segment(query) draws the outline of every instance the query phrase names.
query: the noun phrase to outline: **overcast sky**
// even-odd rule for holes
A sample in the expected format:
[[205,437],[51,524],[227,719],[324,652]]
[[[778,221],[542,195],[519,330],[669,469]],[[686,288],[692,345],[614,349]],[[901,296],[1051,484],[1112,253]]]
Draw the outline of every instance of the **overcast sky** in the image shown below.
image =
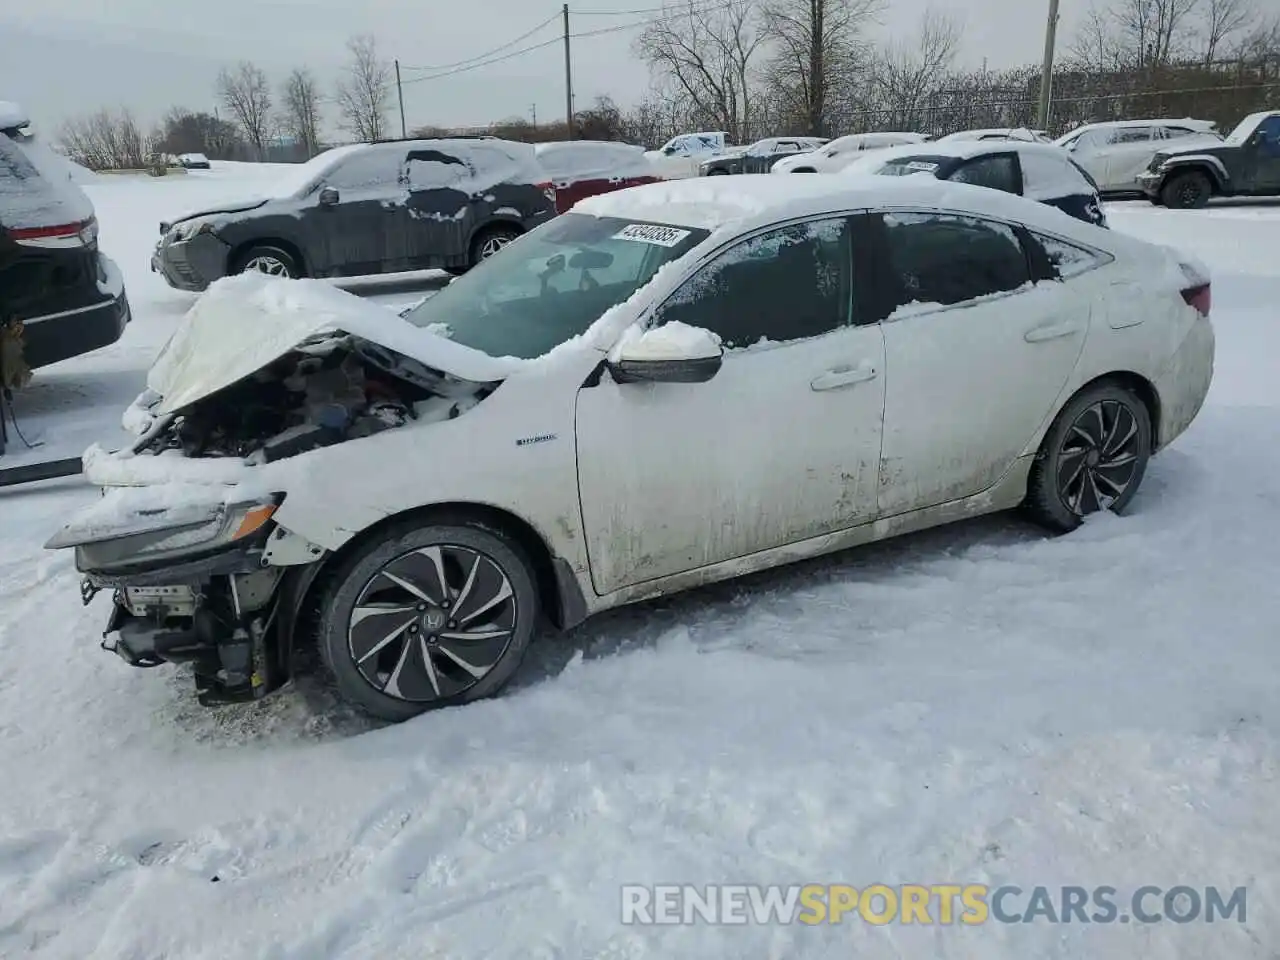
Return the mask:
[[[310,65],[328,92],[344,61],[344,41],[354,33],[373,33],[386,56],[402,62],[408,125],[479,125],[513,116],[561,117],[564,113],[563,50],[558,43],[509,60],[445,78],[428,79],[431,68],[471,59],[510,41],[557,14],[560,4],[547,0],[153,0],[0,0],[0,98],[22,102],[40,128],[54,130],[68,117],[107,106],[128,105],[142,122],[153,123],[173,104],[205,110],[215,106],[214,81],[220,66],[241,59],[254,60],[278,81],[295,65]],[[1048,0],[972,0],[962,8],[965,28],[961,57],[966,64],[996,67],[1039,62]],[[580,108],[603,93],[625,106],[642,98],[648,86],[648,72],[630,51],[637,28],[574,40],[573,55],[576,102]],[[662,0],[584,0],[570,5],[573,34],[640,23]],[[877,32],[907,38],[930,0],[892,0]],[[1064,3],[1060,45],[1066,44],[1083,0]],[[503,53],[555,38],[561,28],[558,20]]]

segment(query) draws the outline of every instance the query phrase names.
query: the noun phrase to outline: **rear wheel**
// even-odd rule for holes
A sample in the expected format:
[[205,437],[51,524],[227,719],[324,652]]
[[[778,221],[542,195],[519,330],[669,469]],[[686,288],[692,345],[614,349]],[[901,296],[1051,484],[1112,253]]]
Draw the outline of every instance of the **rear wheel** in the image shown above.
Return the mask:
[[391,530],[356,554],[338,573],[322,605],[319,626],[319,649],[344,698],[381,720],[402,721],[426,711],[482,699],[499,691],[517,670],[539,621],[539,601],[532,565],[518,544],[501,532],[464,522],[405,526]]
[[483,230],[473,240],[470,252],[470,266],[474,266],[497,253],[521,234],[520,230],[513,226],[507,225],[498,225]]
[[1206,206],[1213,193],[1213,186],[1208,176],[1201,171],[1189,171],[1172,176],[1161,189],[1161,198],[1166,206],[1173,209],[1197,209]]
[[232,269],[233,274],[256,272],[272,276],[288,278],[296,278],[304,276],[300,266],[290,253],[278,247],[269,245],[253,246],[238,257]]
[[1047,432],[1030,472],[1025,509],[1034,521],[1054,531],[1067,532],[1079,526],[1087,515],[1103,510],[1122,511],[1134,497],[1143,478],[1152,448],[1152,427],[1148,408],[1133,392],[1116,383],[1101,383],[1080,392],[1067,403]]

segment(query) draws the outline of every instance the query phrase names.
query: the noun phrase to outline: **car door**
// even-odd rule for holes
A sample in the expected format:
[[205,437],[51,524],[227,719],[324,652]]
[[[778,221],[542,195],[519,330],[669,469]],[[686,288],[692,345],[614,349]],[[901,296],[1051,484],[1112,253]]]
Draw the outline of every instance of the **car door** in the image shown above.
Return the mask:
[[475,177],[475,169],[470,157],[452,149],[444,149],[431,144],[424,144],[411,149],[406,153],[404,176],[408,191],[408,198],[403,210],[402,233],[397,240],[409,269],[424,269],[437,266],[447,258],[465,251],[475,217],[471,187]]
[[1268,194],[1280,192],[1280,115],[1267,118],[1262,121],[1255,132],[1254,137],[1243,149],[1247,154],[1246,165],[1246,189],[1251,192]]
[[[392,254],[388,241],[402,215],[403,187],[399,180],[403,148],[389,148],[374,145],[354,153],[326,174],[322,182],[309,196],[301,212],[304,227],[311,236],[309,246],[320,253],[324,263],[312,263],[317,273],[327,276],[357,276],[383,273]],[[338,198],[335,204],[320,204],[322,188],[337,190]]]
[[1112,131],[1104,157],[1104,176],[1099,182],[1107,191],[1138,191],[1137,176],[1148,167],[1161,142],[1153,139],[1154,128],[1150,126],[1116,128]]
[[678,322],[710,330],[721,338],[726,351],[721,370],[706,384],[618,384],[606,373],[580,391],[576,410],[581,511],[593,584],[601,596],[631,586],[821,536],[874,519],[884,396],[883,337],[878,325],[864,323],[863,290],[871,281],[849,217],[834,217],[776,227],[736,243],[707,262],[656,310],[653,325]]
[[1106,182],[1106,155],[1108,134],[1106,130],[1092,129],[1083,132],[1064,145],[1074,160],[1104,189],[1108,189]]
[[878,506],[882,518],[971,496],[989,488],[1008,471],[1052,411],[1081,354],[1090,321],[1089,300],[1078,298],[1061,282],[1031,283],[1031,267],[1018,228],[994,220],[947,213],[905,210],[885,213],[880,229],[885,298],[881,307],[886,350],[885,425]]

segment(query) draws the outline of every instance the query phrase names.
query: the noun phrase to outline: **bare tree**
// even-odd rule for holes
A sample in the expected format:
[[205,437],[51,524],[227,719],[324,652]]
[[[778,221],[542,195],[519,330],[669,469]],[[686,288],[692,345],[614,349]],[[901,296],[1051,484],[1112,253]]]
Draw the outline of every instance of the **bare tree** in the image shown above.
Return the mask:
[[1202,0],[1200,12],[1200,29],[1203,61],[1208,65],[1218,57],[1227,42],[1249,28],[1257,25],[1259,18],[1252,0]]
[[691,116],[699,124],[708,124],[723,130],[736,142],[749,141],[753,128],[753,73],[756,56],[764,41],[756,0],[734,0],[710,6],[703,0],[679,0],[664,7],[662,14],[650,22],[636,41],[636,53],[687,102]]
[[1100,72],[1121,70],[1124,65],[1126,52],[1122,41],[1115,30],[1113,11],[1091,4],[1084,21],[1071,42],[1069,52],[1078,67]]
[[294,69],[283,83],[281,125],[304,150],[307,159],[319,152],[319,132],[320,114],[318,89],[314,77],[308,67]]
[[383,138],[385,130],[385,119],[391,88],[392,66],[379,55],[375,38],[368,34],[349,39],[347,45],[351,58],[344,77],[338,82],[336,96],[344,126],[360,141],[373,141]]
[[248,61],[241,61],[234,70],[221,69],[217,81],[217,91],[222,102],[232,113],[259,160],[263,159],[267,140],[271,132],[271,90],[266,74],[254,64]]
[[884,9],[884,0],[766,0],[764,19],[775,51],[771,68],[771,85],[783,95],[782,110],[797,115],[806,134],[824,137],[831,132],[830,99],[841,78],[854,74],[865,51],[864,30]]
[[77,163],[94,170],[140,169],[145,166],[153,144],[142,131],[132,114],[126,109],[115,111],[104,108],[93,114],[69,121],[61,129],[59,138],[63,150]]
[[883,111],[883,119],[892,129],[909,130],[924,125],[925,108],[930,95],[944,86],[954,62],[962,32],[961,22],[953,16],[936,8],[929,8],[924,13],[914,40],[894,42],[878,56],[873,72],[877,96]]

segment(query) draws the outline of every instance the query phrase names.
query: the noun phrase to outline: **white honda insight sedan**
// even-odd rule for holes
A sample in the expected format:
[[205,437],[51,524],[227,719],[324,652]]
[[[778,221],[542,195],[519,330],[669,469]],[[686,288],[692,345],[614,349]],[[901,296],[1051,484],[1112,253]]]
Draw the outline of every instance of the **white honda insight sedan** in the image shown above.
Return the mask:
[[295,646],[314,636],[343,696],[374,715],[393,720],[494,694],[513,676],[543,616],[564,628],[606,609],[987,512],[1018,508],[1054,531],[1072,531],[1089,513],[1129,505],[1152,455],[1176,439],[1199,412],[1212,378],[1214,343],[1206,268],[1172,251],[1090,225],[1034,201],[931,178],[727,176],[648,185],[595,197],[531,232],[401,317],[316,281],[247,276],[220,281],[198,302],[162,353],[125,419],[138,441],[121,452],[87,451],[84,471],[105,493],[50,540],[50,548],[74,548],[86,604],[104,587],[113,597],[103,645],[136,666],[191,661],[204,703],[259,698],[289,678]]

